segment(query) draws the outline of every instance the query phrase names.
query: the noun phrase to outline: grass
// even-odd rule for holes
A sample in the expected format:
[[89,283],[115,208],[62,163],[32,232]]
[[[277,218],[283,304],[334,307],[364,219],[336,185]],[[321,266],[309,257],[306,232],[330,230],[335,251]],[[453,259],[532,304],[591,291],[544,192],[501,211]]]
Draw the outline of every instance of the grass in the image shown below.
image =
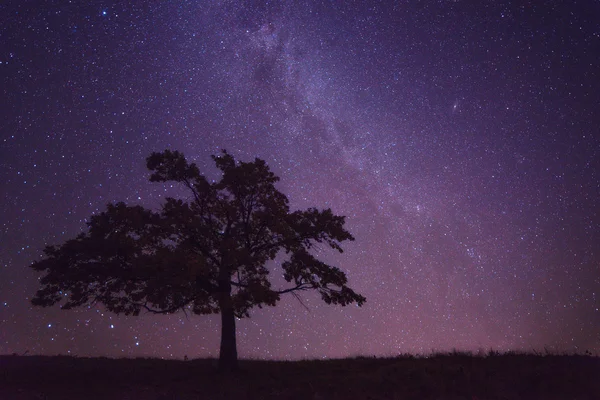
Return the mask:
[[282,361],[242,360],[240,371],[232,375],[223,375],[216,371],[216,359],[199,359],[186,361],[143,358],[132,359],[82,358],[66,356],[0,356],[0,399],[24,400],[29,399],[114,399],[165,400],[232,399],[241,400],[260,399],[345,400],[360,399],[505,400],[509,399],[580,400],[600,399],[600,358],[589,355],[564,355],[532,353],[500,353],[491,351],[484,355],[456,352],[419,357],[408,355],[386,358],[364,357],[324,360]]

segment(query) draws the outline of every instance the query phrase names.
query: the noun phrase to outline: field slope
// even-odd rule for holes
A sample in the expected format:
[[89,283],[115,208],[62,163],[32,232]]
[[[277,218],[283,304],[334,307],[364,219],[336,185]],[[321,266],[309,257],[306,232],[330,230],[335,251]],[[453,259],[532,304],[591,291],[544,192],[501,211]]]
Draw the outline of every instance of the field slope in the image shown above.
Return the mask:
[[82,358],[59,356],[0,356],[0,399],[116,399],[164,400],[233,399],[337,399],[341,400],[364,399],[440,399],[493,400],[518,399],[578,399],[585,400],[600,399],[600,357],[571,355],[493,354],[486,356],[472,356],[468,354],[452,353],[419,358],[408,356],[392,358],[359,358],[318,361],[273,361],[245,360],[241,362],[242,370],[234,375],[221,375],[215,369],[216,361],[208,359],[189,360]]

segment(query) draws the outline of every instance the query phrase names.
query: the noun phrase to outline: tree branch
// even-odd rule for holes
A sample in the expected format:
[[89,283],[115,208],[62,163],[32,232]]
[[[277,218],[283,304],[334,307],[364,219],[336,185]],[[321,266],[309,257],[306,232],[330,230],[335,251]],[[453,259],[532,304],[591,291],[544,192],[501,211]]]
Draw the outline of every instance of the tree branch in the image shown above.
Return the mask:
[[306,310],[310,312],[310,311],[309,307],[306,306],[302,300],[299,294],[295,292],[291,292],[291,293],[297,300]]
[[167,314],[172,313],[180,309],[182,309],[185,313],[184,307],[190,303],[194,299],[189,299],[179,305],[171,307],[167,309],[159,310],[154,309],[149,307],[147,302],[142,303],[138,303],[131,301],[130,300],[130,304],[143,308],[148,312],[155,314]]
[[191,183],[187,178],[183,178],[182,181],[184,182],[185,186],[189,188],[192,192],[197,203],[200,204],[201,204],[200,197],[199,199],[199,195],[196,190]]
[[312,286],[306,282],[302,282],[294,287],[288,288],[283,290],[275,291],[275,293],[280,294],[288,293],[301,290],[307,290],[312,288]]

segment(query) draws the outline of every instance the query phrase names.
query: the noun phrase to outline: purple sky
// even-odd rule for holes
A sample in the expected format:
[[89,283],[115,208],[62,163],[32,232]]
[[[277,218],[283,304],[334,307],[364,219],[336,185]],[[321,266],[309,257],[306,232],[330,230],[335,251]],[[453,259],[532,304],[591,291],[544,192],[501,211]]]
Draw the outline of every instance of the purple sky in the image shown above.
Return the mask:
[[[279,189],[290,197],[292,208],[331,207],[335,213],[347,216],[347,227],[357,240],[346,244],[344,254],[323,253],[321,257],[346,271],[353,288],[368,298],[364,308],[326,306],[314,292],[303,296],[308,311],[290,295],[275,308],[259,310],[237,324],[240,355],[265,358],[341,357],[362,354],[388,355],[454,349],[600,351],[600,3],[585,1],[485,2],[443,1],[376,2],[277,2],[276,8],[257,2],[204,1],[145,2],[11,1],[0,10],[0,353],[181,357],[216,356],[218,351],[219,319],[214,316],[115,316],[98,308],[67,311],[31,308],[29,300],[37,288],[37,276],[28,266],[47,244],[60,244],[85,228],[85,219],[114,200],[156,208],[165,192],[163,184],[149,184],[144,160],[153,150],[178,149],[210,176],[216,176],[210,156],[225,148],[241,161],[262,157],[281,179]],[[274,282],[282,281],[275,269]]]

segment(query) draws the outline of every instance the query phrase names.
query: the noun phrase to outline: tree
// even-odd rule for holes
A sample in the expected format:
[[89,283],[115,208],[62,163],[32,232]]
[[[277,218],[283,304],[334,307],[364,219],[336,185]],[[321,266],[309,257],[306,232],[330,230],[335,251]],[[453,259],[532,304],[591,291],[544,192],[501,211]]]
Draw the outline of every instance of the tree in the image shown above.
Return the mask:
[[[310,252],[316,245],[323,244],[342,253],[341,242],[355,239],[344,227],[345,217],[334,215],[330,209],[320,210],[315,208],[290,212],[287,197],[275,188],[278,177],[273,174],[263,160],[257,158],[254,162],[238,162],[227,152],[212,157],[222,176],[219,182],[209,182],[194,163],[189,164],[181,152],[167,150],[161,153],[153,153],[146,159],[151,182],[177,182],[190,193],[188,200],[167,197],[160,211],[152,211],[139,206],[129,206],[122,202],[108,205],[106,211],[90,217],[87,231],[59,246],[46,246],[42,260],[32,263],[32,269],[46,273],[40,279],[40,287],[31,302],[37,306],[51,306],[60,302],[64,310],[100,303],[116,314],[137,315],[142,311],[159,314],[191,311],[195,314],[221,313],[220,369],[232,370],[237,368],[237,355],[235,318],[249,317],[250,308],[276,305],[282,294],[315,289],[327,304],[347,305],[354,302],[361,306],[366,299],[349,288],[344,272],[317,259]],[[279,253],[285,257],[281,265],[284,279],[290,287],[275,289],[269,280],[268,262],[274,260]]]

